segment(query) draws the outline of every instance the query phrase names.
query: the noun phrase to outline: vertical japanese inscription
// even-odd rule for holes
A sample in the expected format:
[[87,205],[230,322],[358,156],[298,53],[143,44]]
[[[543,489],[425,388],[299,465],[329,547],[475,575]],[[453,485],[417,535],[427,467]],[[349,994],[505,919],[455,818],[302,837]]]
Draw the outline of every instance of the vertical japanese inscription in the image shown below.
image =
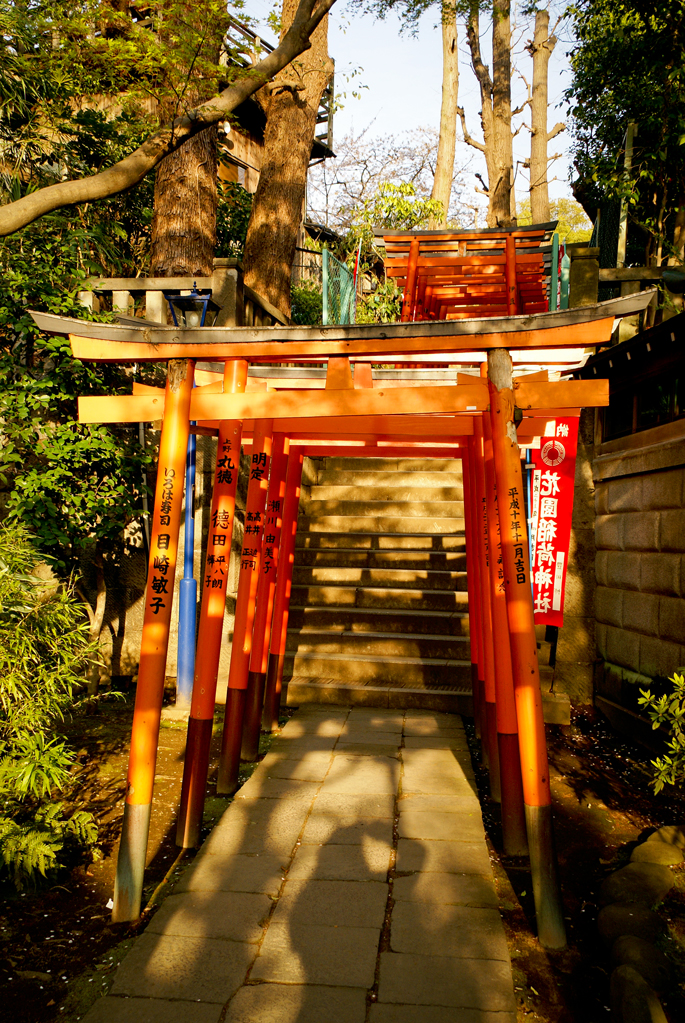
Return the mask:
[[222,596],[225,592],[229,565],[233,518],[233,494],[237,468],[232,459],[233,441],[225,437],[221,442],[221,450],[218,451],[215,478],[215,508],[211,515],[205,569],[204,588],[218,591]]
[[[155,616],[167,607],[172,595],[168,590],[169,580],[168,576],[169,566],[169,557],[162,552],[168,551],[171,537],[169,533],[160,530],[156,535],[155,551],[153,555],[153,575],[150,588],[154,595],[150,601],[149,606]],[[160,502],[158,523],[160,527],[166,527],[170,525],[170,516],[175,493],[175,482],[176,472],[174,468],[165,467],[161,470],[163,474],[162,493],[162,501]]]

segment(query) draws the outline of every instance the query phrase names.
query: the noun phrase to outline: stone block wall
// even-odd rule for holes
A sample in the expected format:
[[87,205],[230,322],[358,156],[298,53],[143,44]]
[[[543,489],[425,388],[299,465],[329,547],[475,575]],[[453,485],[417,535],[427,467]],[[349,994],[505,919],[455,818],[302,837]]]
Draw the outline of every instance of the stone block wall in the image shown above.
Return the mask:
[[[641,460],[606,457],[595,459],[595,509],[596,577],[595,606],[597,652],[602,661],[597,679],[597,693],[635,710],[639,686],[670,675],[685,663],[685,464],[678,464],[649,471],[624,473],[638,465],[648,469],[650,453],[645,449]],[[672,460],[685,463],[685,440]]]

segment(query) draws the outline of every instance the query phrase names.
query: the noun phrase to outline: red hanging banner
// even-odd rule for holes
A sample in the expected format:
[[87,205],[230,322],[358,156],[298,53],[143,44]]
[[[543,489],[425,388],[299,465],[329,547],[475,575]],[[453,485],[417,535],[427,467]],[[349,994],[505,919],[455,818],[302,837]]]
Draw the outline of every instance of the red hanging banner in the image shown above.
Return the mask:
[[563,612],[573,507],[575,472],[579,420],[576,416],[555,419],[552,433],[548,426],[538,448],[530,450],[531,475],[530,502],[531,536],[533,540],[531,561],[535,623],[561,627],[563,623]]

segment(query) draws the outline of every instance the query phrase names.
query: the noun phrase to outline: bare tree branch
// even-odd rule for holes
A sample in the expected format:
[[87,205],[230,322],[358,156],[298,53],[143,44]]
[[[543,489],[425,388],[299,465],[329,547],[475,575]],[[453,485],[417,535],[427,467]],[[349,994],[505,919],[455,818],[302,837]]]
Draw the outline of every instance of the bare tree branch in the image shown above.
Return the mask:
[[131,154],[104,171],[85,178],[62,182],[42,188],[0,208],[0,237],[12,234],[53,210],[66,206],[106,198],[135,186],[168,155],[177,149],[189,138],[210,126],[226,119],[227,115],[263,86],[300,54],[311,47],[310,36],[336,0],[300,0],[293,22],[280,44],[239,81],[208,101],[174,121],[172,125],[155,133]]
[[466,123],[465,113],[463,107],[458,107],[457,112],[461,120],[463,136],[466,143],[482,152],[485,152],[485,145],[472,137],[469,132]]
[[554,127],[547,135],[547,142],[551,141],[555,137],[566,129],[566,124],[559,122]]

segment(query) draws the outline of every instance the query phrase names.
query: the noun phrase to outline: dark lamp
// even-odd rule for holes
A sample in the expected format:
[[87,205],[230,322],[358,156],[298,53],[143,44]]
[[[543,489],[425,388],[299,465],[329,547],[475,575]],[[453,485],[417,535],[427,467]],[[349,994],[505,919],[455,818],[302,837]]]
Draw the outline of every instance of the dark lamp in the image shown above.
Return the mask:
[[173,295],[165,292],[164,296],[168,303],[174,326],[189,329],[206,326],[213,326],[221,307],[211,299],[211,291],[200,293],[194,283],[192,291],[186,295]]

